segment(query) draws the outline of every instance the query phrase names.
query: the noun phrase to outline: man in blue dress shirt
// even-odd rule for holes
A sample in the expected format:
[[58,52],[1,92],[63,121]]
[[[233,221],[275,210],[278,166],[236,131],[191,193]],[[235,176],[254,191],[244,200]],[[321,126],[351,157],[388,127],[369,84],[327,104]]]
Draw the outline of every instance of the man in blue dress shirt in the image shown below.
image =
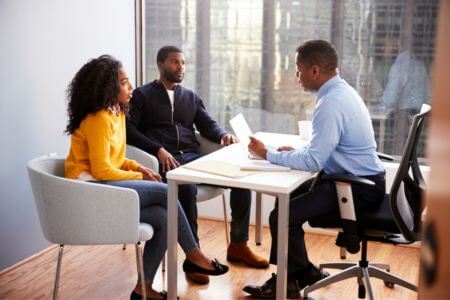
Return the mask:
[[[312,138],[309,144],[299,149],[284,147],[274,150],[266,148],[262,142],[252,137],[249,146],[250,152],[273,163],[315,173],[322,170],[327,174],[351,174],[369,179],[376,183],[373,187],[353,185],[352,189],[356,208],[356,212],[375,209],[382,202],[385,192],[385,172],[383,166],[376,153],[376,144],[371,120],[367,109],[359,94],[337,73],[338,59],[334,46],[322,40],[309,41],[298,47],[296,60],[297,68],[296,76],[305,90],[317,92],[317,99],[312,122]],[[327,272],[322,272],[309,261],[302,226],[307,221],[318,216],[334,214],[339,215],[339,210],[336,189],[334,183],[325,181],[318,184],[313,191],[309,192],[312,180],[306,182],[292,193],[289,214],[288,271],[288,297],[299,297],[299,290],[327,276]],[[276,274],[261,286],[249,285],[243,290],[257,297],[275,298]],[[277,231],[278,215],[277,203],[269,218],[272,238],[270,263],[276,264],[277,256]]]

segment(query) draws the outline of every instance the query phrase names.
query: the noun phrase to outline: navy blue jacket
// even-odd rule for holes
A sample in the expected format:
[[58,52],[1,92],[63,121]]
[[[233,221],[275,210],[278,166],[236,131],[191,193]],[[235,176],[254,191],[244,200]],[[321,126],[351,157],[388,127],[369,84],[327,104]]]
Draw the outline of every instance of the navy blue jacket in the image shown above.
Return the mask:
[[134,90],[132,99],[130,101],[130,107],[129,116],[127,120],[127,143],[137,147],[151,154],[156,155],[159,149],[163,147],[168,151],[173,154],[180,152],[190,152],[195,151],[199,144],[195,136],[195,132],[194,125],[201,135],[214,142],[219,143],[222,137],[228,133],[207,113],[201,97],[191,90],[179,85],[177,85],[174,91],[174,109],[173,114],[169,97],[164,86],[158,79]]

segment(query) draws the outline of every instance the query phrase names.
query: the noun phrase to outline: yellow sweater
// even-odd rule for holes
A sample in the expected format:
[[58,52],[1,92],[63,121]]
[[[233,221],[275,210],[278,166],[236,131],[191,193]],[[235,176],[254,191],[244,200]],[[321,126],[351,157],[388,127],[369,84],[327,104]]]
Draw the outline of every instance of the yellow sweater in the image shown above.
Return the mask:
[[88,172],[97,180],[101,181],[122,180],[131,180],[142,179],[142,173],[136,171],[139,165],[135,160],[130,160],[125,157],[126,141],[125,117],[122,112],[117,116],[113,113],[105,109],[94,114],[89,114],[81,123],[78,129],[73,132],[71,136],[71,144],[70,151],[65,163],[65,173],[67,178],[75,179],[83,172]]

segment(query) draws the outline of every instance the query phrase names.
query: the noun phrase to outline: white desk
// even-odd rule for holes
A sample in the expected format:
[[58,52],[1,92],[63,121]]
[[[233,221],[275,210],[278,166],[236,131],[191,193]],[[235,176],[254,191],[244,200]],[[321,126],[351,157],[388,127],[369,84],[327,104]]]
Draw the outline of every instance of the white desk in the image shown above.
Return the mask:
[[[278,275],[277,280],[277,299],[285,299],[285,295],[287,280],[287,259],[288,225],[289,198],[291,193],[306,180],[312,177],[312,173],[295,170],[287,172],[261,172],[237,179],[195,171],[181,167],[167,173],[168,185],[168,265],[167,269],[168,281],[168,299],[176,299],[177,291],[177,240],[178,234],[177,229],[178,215],[176,198],[178,198],[178,185],[188,183],[201,184],[199,183],[248,189],[262,193],[266,193],[274,195],[278,197],[279,201],[277,260]],[[211,159],[237,163],[248,159],[245,154],[240,144],[233,144],[203,157],[199,159],[205,160]],[[259,133],[255,136],[270,145],[290,145],[296,147],[303,145],[307,141],[302,141],[298,136],[290,135],[267,133]]]

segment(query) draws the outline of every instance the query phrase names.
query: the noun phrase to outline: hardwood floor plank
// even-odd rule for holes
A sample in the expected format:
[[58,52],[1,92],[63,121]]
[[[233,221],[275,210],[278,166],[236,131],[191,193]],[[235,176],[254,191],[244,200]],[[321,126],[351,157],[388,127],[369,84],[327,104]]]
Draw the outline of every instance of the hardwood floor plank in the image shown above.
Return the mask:
[[[134,246],[129,244],[125,251],[120,244],[110,246],[65,246],[59,292],[59,299],[128,299],[137,279]],[[53,249],[19,266],[0,275],[0,299],[51,299],[56,263],[57,249]],[[276,272],[275,265],[265,270],[250,269],[243,265],[229,263],[230,271],[223,276],[211,277],[210,284],[201,286],[187,282],[181,268],[185,256],[179,248],[178,268],[178,279],[179,295],[181,299],[251,299],[242,291],[242,287],[248,284],[260,284],[269,278],[272,272]],[[419,249],[416,248],[370,243],[368,250],[369,261],[374,262],[387,263],[391,265],[391,272],[414,283],[418,283]],[[226,262],[226,249],[223,222],[200,219],[199,226],[202,250],[210,257],[216,257],[222,262]],[[340,261],[338,248],[334,244],[334,238],[330,236],[311,234],[306,234],[307,246],[309,250],[310,259],[316,263]],[[357,281],[352,279],[321,289],[309,295],[315,299],[357,299]],[[417,299],[417,294],[402,287],[386,288],[381,280],[371,279],[375,299]],[[250,246],[263,256],[268,257],[270,246],[270,234],[268,228],[264,228],[262,246],[256,246],[252,241]],[[165,289],[167,283],[162,277],[161,269],[159,269],[154,282],[155,289]],[[346,261],[359,261],[359,255],[348,254]],[[254,235],[254,227],[251,227],[251,240]],[[338,272],[330,269],[331,273]]]

